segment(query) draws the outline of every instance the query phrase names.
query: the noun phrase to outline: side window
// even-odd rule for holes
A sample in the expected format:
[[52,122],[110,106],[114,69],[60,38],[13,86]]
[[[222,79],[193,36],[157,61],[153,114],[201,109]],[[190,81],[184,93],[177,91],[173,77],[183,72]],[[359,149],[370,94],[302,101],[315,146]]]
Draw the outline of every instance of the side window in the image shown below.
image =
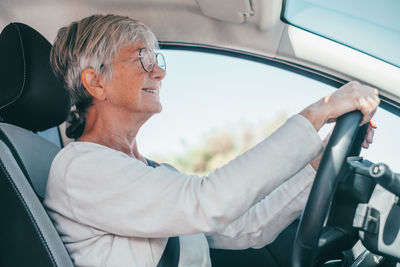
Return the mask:
[[387,164],[392,170],[396,172],[400,172],[400,159],[399,161],[400,144],[399,136],[400,130],[400,118],[394,114],[379,107],[374,117],[377,124],[377,128],[374,132],[374,141],[370,148],[362,151],[361,156],[375,163],[382,162]]
[[[139,149],[145,156],[161,162],[168,162],[183,172],[205,174],[224,164],[252,146],[270,134],[289,117],[299,112],[308,105],[333,92],[336,88],[310,78],[285,70],[267,65],[242,59],[212,54],[182,51],[168,51],[163,51],[167,61],[167,74],[163,82],[160,94],[163,111],[152,118],[144,125],[138,137]],[[319,135],[323,138],[328,134],[333,125],[322,128]],[[378,111],[378,116],[391,116],[386,111]],[[376,143],[372,145],[371,151],[375,150]],[[374,159],[376,153],[381,154],[381,149],[374,153]],[[373,154],[369,152],[368,157]]]

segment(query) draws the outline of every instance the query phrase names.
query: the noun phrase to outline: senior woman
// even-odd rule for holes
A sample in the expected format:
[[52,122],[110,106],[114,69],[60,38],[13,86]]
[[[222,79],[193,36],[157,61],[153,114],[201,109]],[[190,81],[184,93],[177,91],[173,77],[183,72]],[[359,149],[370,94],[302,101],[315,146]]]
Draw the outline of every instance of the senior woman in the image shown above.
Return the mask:
[[[210,266],[209,247],[233,249],[264,246],[270,242],[299,215],[306,202],[315,172],[309,163],[319,156],[323,149],[323,144],[317,133],[321,126],[347,112],[358,109],[364,114],[362,123],[368,122],[379,104],[378,91],[373,88],[352,82],[293,116],[277,131],[253,148],[207,176],[187,175],[150,161],[140,154],[136,140],[139,129],[153,115],[161,111],[159,92],[162,80],[166,75],[163,58],[155,53],[157,49],[157,40],[151,31],[141,22],[125,17],[113,15],[95,15],[83,19],[59,30],[51,54],[51,63],[55,73],[64,83],[71,95],[83,126],[76,141],[69,144],[59,152],[52,164],[48,181],[45,204],[76,266],[156,266],[162,256],[169,237],[179,236],[180,246],[179,266]],[[370,134],[366,142],[372,142]]]

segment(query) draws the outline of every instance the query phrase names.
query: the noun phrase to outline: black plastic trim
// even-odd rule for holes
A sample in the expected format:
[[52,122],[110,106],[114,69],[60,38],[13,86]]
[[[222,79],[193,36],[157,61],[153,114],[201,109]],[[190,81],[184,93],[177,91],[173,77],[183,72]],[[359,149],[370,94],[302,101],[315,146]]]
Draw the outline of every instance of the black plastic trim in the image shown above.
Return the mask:
[[285,17],[284,15],[286,10],[286,0],[282,0],[282,4],[280,17],[281,21],[287,24],[289,24],[289,23]]

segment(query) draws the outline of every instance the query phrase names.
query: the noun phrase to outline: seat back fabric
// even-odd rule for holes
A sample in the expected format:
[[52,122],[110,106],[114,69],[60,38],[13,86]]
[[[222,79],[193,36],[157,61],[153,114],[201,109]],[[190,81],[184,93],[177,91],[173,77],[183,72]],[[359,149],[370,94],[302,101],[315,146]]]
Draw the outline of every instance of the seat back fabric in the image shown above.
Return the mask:
[[[44,193],[43,188],[46,182],[51,162],[58,149],[55,145],[27,130],[0,122],[0,208],[2,215],[0,222],[0,249],[2,253],[0,260],[0,266],[74,266],[53,224],[42,205],[38,196]],[[28,182],[32,182],[33,187]],[[33,188],[37,188],[36,193]]]
[[45,267],[64,266],[69,267],[74,265],[62,241],[41,202],[45,195],[47,179],[52,161],[58,152],[59,148],[31,131],[41,131],[56,126],[65,120],[70,108],[70,98],[62,85],[55,77],[50,68],[49,57],[51,45],[41,34],[27,25],[20,23],[11,23],[0,33],[0,111],[0,147],[0,252],[0,266],[36,266]]

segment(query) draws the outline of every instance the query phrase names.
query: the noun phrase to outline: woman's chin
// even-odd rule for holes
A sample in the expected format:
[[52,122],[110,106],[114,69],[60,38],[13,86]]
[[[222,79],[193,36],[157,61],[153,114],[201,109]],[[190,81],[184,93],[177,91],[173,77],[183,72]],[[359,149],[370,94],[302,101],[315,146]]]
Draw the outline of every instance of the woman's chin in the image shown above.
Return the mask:
[[153,109],[149,112],[153,115],[160,113],[162,111],[162,107],[161,103],[156,107],[152,108]]

